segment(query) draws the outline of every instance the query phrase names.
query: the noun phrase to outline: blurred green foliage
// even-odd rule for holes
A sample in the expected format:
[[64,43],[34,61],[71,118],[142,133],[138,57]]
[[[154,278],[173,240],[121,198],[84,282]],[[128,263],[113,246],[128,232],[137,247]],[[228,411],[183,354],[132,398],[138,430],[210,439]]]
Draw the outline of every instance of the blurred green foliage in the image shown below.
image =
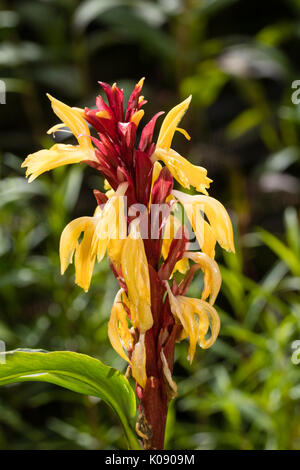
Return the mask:
[[[300,4],[298,0],[273,0],[272,5],[256,0],[36,0],[0,1],[0,77],[7,86],[6,105],[0,105],[0,339],[6,342],[7,350],[21,347],[76,351],[98,357],[106,364],[124,370],[124,362],[114,353],[107,339],[107,321],[117,286],[106,262],[97,265],[90,290],[87,294],[74,285],[74,274],[71,267],[63,278],[59,273],[58,244],[63,227],[74,217],[92,214],[95,204],[91,189],[103,187],[103,179],[82,166],[57,169],[29,185],[20,164],[27,154],[52,143],[45,131],[56,122],[45,95],[46,91],[73,106],[92,106],[98,90],[97,79],[123,86],[126,94],[137,80],[144,76],[148,118],[159,109],[167,110],[182,98],[193,93],[193,103],[184,123],[193,138],[188,145],[181,136],[176,136],[176,146],[195,163],[205,166],[214,181],[210,194],[220,199],[230,211],[236,228],[237,255],[217,256],[222,266],[223,286],[217,304],[222,322],[221,336],[211,350],[198,352],[191,368],[187,360],[187,343],[177,345],[175,375],[179,388],[179,397],[170,407],[166,443],[170,449],[300,449],[300,365],[292,363],[293,341],[300,340],[299,138],[300,107],[291,102],[293,80],[299,79]],[[96,400],[44,384],[26,384],[0,389],[0,449],[105,449],[126,447],[120,426],[110,410]],[[190,295],[199,296],[200,275],[191,286]]]

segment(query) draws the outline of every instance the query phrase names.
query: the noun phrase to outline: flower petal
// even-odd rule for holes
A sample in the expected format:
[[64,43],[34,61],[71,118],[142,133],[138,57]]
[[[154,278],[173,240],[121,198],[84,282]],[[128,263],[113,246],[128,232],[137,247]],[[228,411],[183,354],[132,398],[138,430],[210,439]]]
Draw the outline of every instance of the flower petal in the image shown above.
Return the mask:
[[91,141],[89,128],[83,116],[84,114],[77,108],[72,108],[48,94],[47,95],[51,102],[52,108],[55,113],[61,120],[72,132],[78,141],[81,148],[91,152],[90,159],[94,152]]
[[143,388],[145,388],[147,380],[146,369],[146,359],[145,338],[145,334],[140,334],[139,341],[135,345],[131,360],[132,375],[140,386]]
[[117,293],[113,306],[108,324],[108,335],[111,343],[116,352],[125,360],[128,362],[130,362],[123,348],[123,343],[126,349],[132,347],[132,337],[128,327],[127,318],[127,313],[121,301],[121,297],[122,289]]
[[[70,222],[63,231],[60,240],[60,248],[61,274],[63,274],[72,260],[74,252],[76,251],[75,258],[75,263],[76,277],[75,282],[86,291],[88,290],[90,283],[95,261],[95,256],[92,255],[91,249],[92,245],[91,244],[95,229],[95,217],[81,217]],[[80,244],[78,243],[78,239],[83,231],[84,234]]]
[[[180,203],[181,202],[197,236],[201,249],[204,242],[205,231],[206,231],[206,235],[211,237],[201,213],[203,210],[209,221],[211,229],[218,242],[224,250],[235,252],[233,237],[233,233],[231,221],[227,212],[223,205],[217,200],[211,197],[200,195],[192,196],[173,189],[172,193]],[[210,240],[210,244],[212,244],[214,240]]]
[[197,252],[186,252],[185,257],[192,260],[200,266],[204,273],[204,289],[202,295],[202,299],[205,300],[209,295],[210,297],[209,304],[213,305],[219,292],[221,285],[222,280],[219,268],[217,263],[207,255],[205,253]]
[[131,306],[134,310],[134,326],[138,327],[143,334],[145,332],[153,326],[153,319],[151,309],[150,278],[149,277],[148,264],[143,243],[138,226],[133,221],[131,224],[131,229],[130,234],[125,241],[121,257],[121,263],[123,276],[128,290],[128,296]]
[[78,163],[89,158],[89,154],[77,146],[62,144],[56,144],[49,149],[50,150],[44,149],[29,155],[27,157],[21,165],[23,167],[27,167],[26,177],[29,177],[29,182],[31,182],[41,174],[45,172],[66,164]]
[[191,94],[187,99],[180,103],[169,111],[169,112],[164,119],[160,130],[157,142],[157,147],[167,150],[169,150],[171,145],[174,134],[180,121],[184,115],[188,108],[192,98]]
[[207,194],[206,188],[208,189],[212,180],[207,177],[207,170],[202,167],[194,165],[175,151],[171,149],[167,151],[161,148],[157,148],[154,154],[156,158],[164,162],[173,176],[184,188],[189,189],[191,185],[196,188],[197,191]]

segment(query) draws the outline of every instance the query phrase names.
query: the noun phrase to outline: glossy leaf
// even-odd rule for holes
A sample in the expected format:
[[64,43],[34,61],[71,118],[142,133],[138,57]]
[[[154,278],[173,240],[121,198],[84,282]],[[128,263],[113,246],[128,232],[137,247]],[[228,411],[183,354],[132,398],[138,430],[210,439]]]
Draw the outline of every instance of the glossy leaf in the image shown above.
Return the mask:
[[112,408],[119,418],[123,426],[130,449],[140,449],[139,445],[131,426],[130,422],[134,418],[136,410],[135,395],[127,379],[118,371],[101,363],[100,361],[89,356],[69,351],[43,352],[35,350],[17,350],[0,354],[0,386],[19,382],[34,381],[49,382],[60,386],[78,393],[90,395],[101,398]]

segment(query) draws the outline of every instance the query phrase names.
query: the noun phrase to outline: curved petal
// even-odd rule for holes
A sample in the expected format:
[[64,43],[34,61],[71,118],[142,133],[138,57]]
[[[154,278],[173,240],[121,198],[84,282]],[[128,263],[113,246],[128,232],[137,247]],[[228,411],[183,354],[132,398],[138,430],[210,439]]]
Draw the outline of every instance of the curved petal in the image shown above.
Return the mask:
[[97,259],[99,263],[103,258],[107,248],[110,257],[112,261],[116,266],[120,266],[121,257],[124,241],[126,239],[127,231],[127,226],[125,216],[125,200],[124,195],[128,186],[128,183],[121,183],[116,192],[109,198],[101,212],[97,225],[92,245],[93,245],[92,252],[97,254]]
[[29,155],[27,157],[22,164],[21,167],[27,167],[26,173],[26,177],[29,177],[29,182],[31,182],[43,173],[63,165],[77,163],[89,159],[89,154],[78,146],[62,144],[56,144],[49,149],[50,150],[44,149]]
[[169,150],[171,145],[174,134],[180,121],[184,115],[188,108],[192,98],[191,94],[188,98],[171,109],[164,119],[162,124],[160,130],[157,142],[157,147],[167,150]]
[[78,141],[81,148],[86,150],[93,155],[94,152],[93,147],[91,141],[89,128],[84,118],[84,112],[76,108],[72,108],[48,94],[47,95],[50,100],[52,108],[55,113],[61,120],[72,132]]
[[91,253],[92,241],[95,229],[95,225],[93,221],[92,223],[86,225],[83,237],[80,243],[77,243],[75,251],[75,258],[74,262],[75,266],[75,283],[81,287],[87,292],[89,288],[93,272],[95,261],[95,257]]
[[200,328],[199,340],[199,344],[201,348],[206,349],[212,346],[216,340],[220,330],[220,319],[218,314],[214,307],[208,303],[200,299],[191,299],[195,309],[195,313],[199,314],[199,318],[204,318],[205,314],[209,320],[211,335],[208,340],[204,338],[207,332],[204,327],[202,330]]
[[207,217],[210,224],[210,227],[218,242],[224,250],[235,252],[233,237],[233,233],[231,221],[227,212],[223,205],[217,200],[211,197],[199,195],[192,196],[173,189],[172,193],[176,198],[176,199],[182,203],[199,241],[201,247],[203,246],[204,240],[204,229],[206,228],[207,235],[209,232],[205,225],[205,221],[201,215],[201,211],[203,211]]
[[186,252],[185,257],[192,260],[200,266],[204,273],[204,289],[202,295],[202,299],[206,300],[208,296],[210,297],[209,304],[213,305],[219,292],[221,285],[222,280],[220,270],[217,263],[212,259],[204,253],[198,252]]
[[[176,320],[180,322],[183,328],[183,330],[179,338],[179,341],[188,337],[190,343],[188,357],[190,364],[193,360],[197,342],[204,349],[206,349],[213,345],[219,333],[220,327],[220,319],[214,307],[203,300],[181,296],[174,296],[167,282],[166,285],[171,310]],[[209,329],[210,326],[211,334],[210,339],[204,339]]]
[[164,162],[173,176],[184,188],[189,189],[191,185],[196,188],[197,191],[207,194],[206,188],[208,189],[212,180],[207,177],[207,170],[202,167],[194,165],[175,151],[171,149],[167,151],[161,148],[157,148],[154,154],[156,158]]
[[117,294],[112,308],[110,318],[108,324],[108,335],[111,343],[116,352],[125,360],[128,362],[130,362],[123,348],[123,343],[126,349],[132,348],[132,336],[129,329],[127,321],[127,313],[121,301],[121,297],[122,289]]
[[[123,276],[128,290],[128,298],[132,307],[134,310],[134,319],[135,325],[143,333],[152,327],[153,323],[153,319],[151,309],[150,278],[149,277],[148,264],[145,252],[143,240],[140,235],[139,228],[132,223],[131,226],[131,232],[124,244],[121,257],[121,263]],[[134,234],[136,230],[135,234],[136,238],[133,238]]]
[[[74,252],[76,252],[75,257],[75,263],[76,277],[75,282],[86,291],[88,290],[90,283],[95,261],[95,257],[91,251],[92,246],[91,244],[95,229],[95,217],[81,217],[70,222],[63,231],[60,240],[60,249],[61,273],[63,275],[68,266],[72,261]],[[83,237],[80,243],[77,242],[82,232],[84,233]]]
[[147,380],[146,369],[146,356],[145,341],[144,343],[145,338],[145,334],[140,334],[139,341],[135,345],[131,360],[132,375],[140,386],[143,388],[145,388]]

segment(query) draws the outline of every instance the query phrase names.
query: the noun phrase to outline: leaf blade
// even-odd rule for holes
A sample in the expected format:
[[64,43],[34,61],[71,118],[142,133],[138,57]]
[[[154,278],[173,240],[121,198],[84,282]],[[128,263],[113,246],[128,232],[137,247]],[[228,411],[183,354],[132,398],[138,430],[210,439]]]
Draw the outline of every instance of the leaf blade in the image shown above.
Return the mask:
[[130,425],[136,411],[135,395],[127,379],[118,371],[101,363],[99,360],[82,354],[68,351],[44,352],[32,350],[16,350],[0,354],[1,358],[5,357],[5,361],[0,362],[0,386],[20,382],[33,381],[48,382],[66,388],[75,392],[95,396],[100,398],[113,409],[119,418],[123,426],[130,448],[140,449],[136,436]]

